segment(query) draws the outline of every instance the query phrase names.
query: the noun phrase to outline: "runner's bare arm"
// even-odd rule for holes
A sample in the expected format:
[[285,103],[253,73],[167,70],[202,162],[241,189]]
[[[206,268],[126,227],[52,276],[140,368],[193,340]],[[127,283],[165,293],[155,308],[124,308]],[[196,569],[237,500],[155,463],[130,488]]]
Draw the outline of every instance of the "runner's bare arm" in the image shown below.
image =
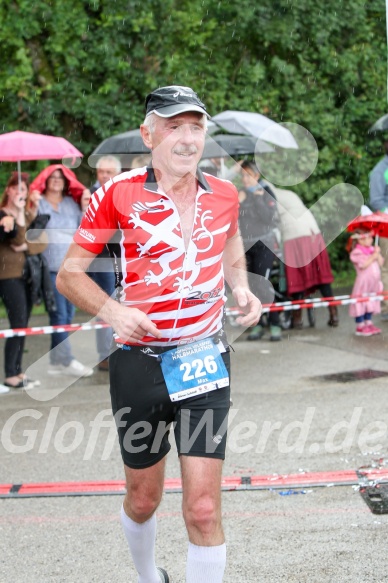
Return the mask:
[[159,338],[161,334],[156,327],[144,313],[135,308],[129,308],[118,303],[107,295],[85,272],[96,255],[84,249],[73,242],[69,248],[58,274],[56,282],[58,291],[68,298],[71,302],[82,310],[99,317],[107,323],[111,325],[120,338],[128,342],[136,342],[146,335],[151,335]]
[[250,326],[254,325],[259,321],[262,310],[262,306],[260,301],[249,289],[244,250],[240,232],[233,237],[227,240],[224,251],[223,261],[225,277],[230,287],[239,308],[244,312],[245,316],[237,318],[236,322],[243,326]]

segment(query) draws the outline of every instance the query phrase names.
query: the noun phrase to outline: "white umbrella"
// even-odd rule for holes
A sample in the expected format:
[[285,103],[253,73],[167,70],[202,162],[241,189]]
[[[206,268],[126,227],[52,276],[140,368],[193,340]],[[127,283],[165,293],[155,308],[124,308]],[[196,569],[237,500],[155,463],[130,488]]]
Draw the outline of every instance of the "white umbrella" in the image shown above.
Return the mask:
[[369,128],[368,133],[378,132],[379,131],[387,131],[388,129],[388,114],[386,114],[381,117]]
[[298,149],[298,144],[290,131],[286,128],[263,115],[258,113],[241,111],[227,110],[212,117],[212,121],[225,130],[234,134],[242,134],[254,136],[262,140],[284,148],[294,149]]
[[368,206],[364,205],[362,205],[360,215],[363,216],[368,216],[373,214],[373,212]]

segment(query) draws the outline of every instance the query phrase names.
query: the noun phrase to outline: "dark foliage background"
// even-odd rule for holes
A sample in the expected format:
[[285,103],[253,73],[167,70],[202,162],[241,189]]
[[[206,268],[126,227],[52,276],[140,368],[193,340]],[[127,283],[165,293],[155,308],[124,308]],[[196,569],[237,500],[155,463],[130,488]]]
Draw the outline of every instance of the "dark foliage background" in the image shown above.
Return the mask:
[[[319,147],[319,163],[310,179],[293,188],[309,206],[338,182],[350,182],[368,198],[368,174],[382,152],[379,140],[367,137],[367,130],[387,109],[387,60],[385,6],[384,0],[263,0],[259,3],[248,0],[231,1],[207,0],[65,0],[0,0],[0,30],[1,64],[0,73],[1,133],[18,129],[65,136],[86,155],[77,173],[87,185],[93,181],[92,169],[87,166],[87,157],[104,137],[137,127],[143,118],[144,96],[158,85],[178,84],[192,86],[204,99],[212,115],[226,109],[258,111],[276,120],[300,124],[311,132]],[[343,250],[344,240],[342,236],[329,247],[333,263],[338,272],[348,269],[348,260]],[[1,164],[0,181],[4,182],[13,165]],[[23,168],[36,173],[43,163],[24,164]]]

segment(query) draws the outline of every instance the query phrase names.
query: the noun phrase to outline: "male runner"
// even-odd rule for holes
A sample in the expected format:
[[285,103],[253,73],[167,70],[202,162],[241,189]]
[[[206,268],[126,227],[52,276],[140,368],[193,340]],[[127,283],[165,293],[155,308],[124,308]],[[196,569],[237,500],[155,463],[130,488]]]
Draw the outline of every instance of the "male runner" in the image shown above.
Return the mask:
[[[146,97],[146,117],[140,128],[145,145],[152,150],[152,165],[116,176],[95,192],[58,276],[58,287],[74,304],[109,323],[116,333],[117,350],[111,354],[109,363],[112,405],[117,425],[125,471],[127,491],[121,513],[123,527],[138,575],[138,583],[169,583],[167,572],[155,565],[156,510],[162,498],[166,455],[169,451],[168,430],[173,425],[181,466],[183,498],[183,514],[189,538],[185,583],[222,583],[226,561],[226,549],[221,520],[221,475],[226,443],[226,428],[230,399],[228,346],[221,327],[225,300],[224,275],[231,289],[236,303],[244,313],[238,322],[246,327],[256,324],[261,314],[261,304],[248,288],[243,248],[238,228],[238,193],[231,183],[200,172],[197,167],[203,151],[208,113],[194,91],[188,87],[170,86],[156,89]],[[84,274],[88,265],[116,233],[115,253],[121,261],[121,286],[120,303],[111,299]]]

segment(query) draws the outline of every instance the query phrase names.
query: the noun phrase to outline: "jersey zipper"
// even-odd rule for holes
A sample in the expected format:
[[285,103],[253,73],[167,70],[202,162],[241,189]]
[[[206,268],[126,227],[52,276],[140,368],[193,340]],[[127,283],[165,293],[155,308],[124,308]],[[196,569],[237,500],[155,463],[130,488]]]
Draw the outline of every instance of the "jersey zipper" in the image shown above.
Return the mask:
[[[197,206],[198,200],[200,195],[197,194],[195,200],[195,208],[194,217],[192,225],[192,231],[191,229],[190,237],[187,248],[185,247],[182,224],[179,217],[179,222],[182,238],[183,245],[185,249],[183,264],[182,281],[184,282],[186,278],[186,274],[187,256],[188,252],[192,239],[197,212]],[[179,301],[179,304],[172,329],[172,337],[174,332],[177,328],[177,324],[182,307],[183,300],[182,296]],[[178,213],[175,203],[170,199],[176,210]],[[168,342],[171,343],[171,338]]]

